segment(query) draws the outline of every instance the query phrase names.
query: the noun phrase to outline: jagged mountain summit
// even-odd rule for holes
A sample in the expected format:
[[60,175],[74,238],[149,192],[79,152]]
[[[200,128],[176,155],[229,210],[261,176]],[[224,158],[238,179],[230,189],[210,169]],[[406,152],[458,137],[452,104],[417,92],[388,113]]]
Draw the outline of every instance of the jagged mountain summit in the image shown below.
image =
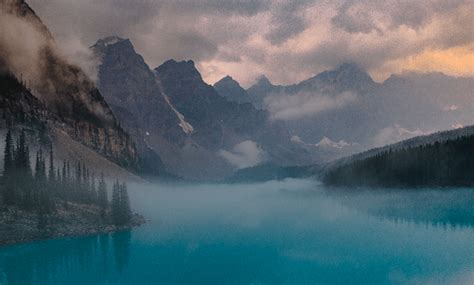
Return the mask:
[[351,90],[366,91],[378,85],[363,68],[354,63],[344,63],[334,70],[325,71],[313,77],[303,81],[296,85],[295,88],[299,91],[306,88],[334,88],[334,91],[341,92]]
[[368,73],[355,63],[344,63],[334,70],[330,70],[322,72],[308,79],[302,81],[296,84],[285,86],[272,84],[267,77],[263,75],[259,77],[255,84],[246,90],[255,103],[257,108],[266,108],[265,99],[268,95],[283,94],[287,94],[291,95],[306,92],[314,92],[320,94],[333,95],[347,91],[356,91],[362,94],[369,92],[378,86],[372,79]]
[[274,163],[286,165],[309,163],[313,157],[305,152],[291,141],[291,137],[285,125],[280,122],[270,120],[267,112],[255,109],[250,103],[239,104],[234,102],[230,102],[218,94],[212,86],[204,82],[192,61],[177,62],[171,59],[155,69],[156,74],[163,87],[164,91],[172,103],[187,119],[197,130],[192,136],[195,141],[208,149],[220,151],[230,149],[247,140],[255,142],[265,154],[266,158]]
[[273,85],[268,78],[264,75],[261,75],[257,80],[255,84],[250,87],[246,90],[249,95],[251,99],[252,104],[258,109],[263,109],[264,107],[263,105],[265,97],[270,94],[279,93],[282,86]]
[[267,159],[280,164],[306,164],[311,162],[311,156],[302,152],[302,148],[292,142],[284,125],[278,122],[270,122],[267,112],[254,109],[252,104],[231,102],[219,94],[214,87],[204,82],[193,61],[182,61],[168,60],[152,71],[137,52],[129,40],[114,38],[106,38],[97,42],[92,48],[100,58],[98,86],[126,129],[134,133],[137,144],[151,150],[161,157],[167,170],[176,175],[190,179],[218,179],[226,176],[240,166],[234,156],[246,156],[240,153],[227,156],[239,143],[249,147],[249,151],[255,151],[261,154],[262,159]]
[[247,90],[250,97],[260,99],[252,102],[256,107],[269,111],[274,119],[286,122],[293,134],[312,145],[325,137],[335,141],[344,141],[356,143],[364,149],[368,149],[399,141],[421,134],[472,124],[472,112],[474,108],[472,97],[474,86],[474,78],[458,78],[438,73],[427,74],[407,73],[392,76],[382,83],[376,83],[363,68],[353,63],[346,63],[333,70],[325,71],[299,83],[286,86],[272,85],[267,78],[263,77]]
[[184,145],[187,135],[181,125],[183,119],[176,112],[162,93],[161,88],[153,72],[144,61],[143,57],[136,53],[132,44],[128,39],[122,39],[118,37],[109,37],[98,41],[91,48],[100,60],[98,79],[97,85],[125,129],[132,135],[144,162],[148,174],[159,174],[164,172],[164,166],[159,154],[160,150],[164,148],[156,138],[175,142],[179,145]]
[[229,101],[239,103],[248,103],[252,102],[252,98],[248,94],[245,89],[242,88],[238,82],[229,76],[226,76],[214,84],[214,87],[218,93],[220,95],[224,97]]

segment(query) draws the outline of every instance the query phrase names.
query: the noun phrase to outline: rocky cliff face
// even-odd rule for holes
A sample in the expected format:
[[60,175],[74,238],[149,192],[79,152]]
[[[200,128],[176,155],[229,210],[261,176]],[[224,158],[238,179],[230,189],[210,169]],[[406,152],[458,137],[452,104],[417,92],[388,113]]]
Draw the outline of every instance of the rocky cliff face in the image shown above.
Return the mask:
[[184,137],[179,118],[168,103],[162,93],[153,73],[140,55],[136,53],[130,41],[114,37],[103,39],[98,41],[92,48],[96,54],[100,57],[99,80],[97,84],[105,96],[106,100],[112,107],[119,118],[125,118],[121,122],[131,131],[136,129],[143,132],[136,135],[142,136],[152,131],[170,140],[182,142]]
[[[0,121],[0,132],[3,133],[8,127],[18,134],[20,130],[25,130],[32,147],[36,149],[40,147],[48,147],[51,143],[55,151],[55,159],[59,162],[66,160],[72,162],[80,162],[88,165],[91,169],[97,173],[103,173],[108,177],[140,181],[142,180],[125,169],[119,166],[111,159],[107,159],[107,153],[112,153],[116,152],[120,154],[122,158],[122,163],[128,161],[134,161],[135,157],[128,157],[128,153],[133,153],[133,150],[127,149],[133,145],[123,141],[103,141],[106,140],[116,140],[117,136],[112,133],[82,133],[77,135],[88,140],[92,146],[87,146],[70,134],[82,128],[74,128],[65,124],[58,116],[53,113],[26,88],[23,83],[17,80],[15,76],[6,73],[0,74],[0,115],[2,119]],[[111,149],[109,150],[105,149],[102,154],[97,150],[101,144]],[[114,150],[115,146],[121,146]]]
[[242,104],[230,102],[218,94],[214,88],[203,81],[192,61],[177,62],[172,59],[155,69],[157,78],[161,83],[165,92],[174,106],[184,115],[196,131],[192,134],[192,138],[201,145],[212,150],[228,149],[243,141],[248,140],[256,142],[267,155],[268,159],[276,163],[285,165],[310,163],[312,157],[307,152],[303,154],[301,149],[290,141],[290,136],[285,125],[280,122],[270,121],[267,112],[255,109],[253,105],[249,103]]
[[255,110],[250,104],[238,104],[229,102],[224,98],[218,95],[214,88],[203,81],[200,74],[192,61],[183,61],[179,62],[170,60],[155,69],[156,76],[161,84],[163,91],[175,107],[186,119],[193,127],[195,131],[189,135],[198,143],[208,149],[217,150],[229,143],[233,143],[233,137],[245,134],[249,136],[259,131],[261,126],[266,122],[266,113]]
[[201,180],[222,178],[232,172],[235,166],[222,155],[222,151],[230,150],[240,143],[247,141],[257,144],[270,160],[286,164],[310,162],[307,157],[295,155],[295,148],[286,129],[283,124],[270,122],[266,112],[257,110],[249,103],[241,104],[229,101],[218,94],[214,88],[203,81],[199,72],[192,61],[181,61],[169,60],[154,70],[149,69],[141,56],[137,54],[129,40],[112,37],[98,41],[92,48],[100,60],[98,86],[124,127],[132,133],[139,146],[160,156],[167,170],[181,177]]
[[[3,74],[10,73],[20,80],[45,107],[67,133],[76,140],[100,154],[121,165],[131,169],[137,169],[139,161],[135,147],[128,135],[118,124],[111,110],[91,80],[85,75],[81,69],[69,63],[61,57],[55,46],[54,40],[47,28],[36,15],[32,9],[22,0],[8,0],[1,3],[0,8],[2,29],[6,31],[0,39],[0,67]],[[16,36],[21,35],[25,37]]]

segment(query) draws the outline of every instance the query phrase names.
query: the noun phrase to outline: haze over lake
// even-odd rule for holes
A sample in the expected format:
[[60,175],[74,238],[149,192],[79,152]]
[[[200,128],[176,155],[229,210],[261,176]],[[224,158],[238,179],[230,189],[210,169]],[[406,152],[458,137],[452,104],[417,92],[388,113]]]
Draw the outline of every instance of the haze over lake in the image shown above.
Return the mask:
[[317,182],[310,180],[286,180],[254,184],[219,185],[163,184],[151,186],[130,186],[131,204],[149,220],[147,224],[131,231],[106,235],[52,240],[0,248],[0,284],[413,284],[474,284],[474,219],[468,214],[473,212],[474,193],[468,189],[426,189],[415,192],[393,191],[358,191],[326,189]]

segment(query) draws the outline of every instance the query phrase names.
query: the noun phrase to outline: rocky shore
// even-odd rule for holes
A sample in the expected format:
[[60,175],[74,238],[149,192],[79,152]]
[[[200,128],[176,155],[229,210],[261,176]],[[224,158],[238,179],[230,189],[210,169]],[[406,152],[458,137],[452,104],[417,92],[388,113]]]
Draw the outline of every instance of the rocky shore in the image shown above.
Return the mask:
[[[129,224],[121,226],[117,226],[112,223],[106,214],[106,218],[97,218],[101,216],[99,207],[91,205],[77,204],[69,203],[67,206],[63,205],[57,208],[55,213],[40,217],[37,213],[27,212],[15,207],[0,208],[0,246],[29,242],[34,241],[64,237],[89,235],[114,232],[130,229],[134,227],[142,225],[146,222],[143,216],[134,213]],[[41,223],[45,224],[41,227],[37,226]]]

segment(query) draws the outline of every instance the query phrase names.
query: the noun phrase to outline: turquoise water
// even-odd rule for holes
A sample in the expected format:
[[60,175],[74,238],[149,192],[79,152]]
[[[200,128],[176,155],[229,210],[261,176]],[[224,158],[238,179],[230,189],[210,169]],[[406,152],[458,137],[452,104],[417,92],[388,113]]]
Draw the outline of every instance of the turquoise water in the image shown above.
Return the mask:
[[469,189],[419,190],[415,193],[401,191],[329,190],[310,180],[285,180],[287,181],[242,185],[180,185],[130,186],[133,206],[150,219],[147,224],[131,231],[107,235],[61,239],[0,248],[0,284],[320,284],[474,284],[474,191]]

